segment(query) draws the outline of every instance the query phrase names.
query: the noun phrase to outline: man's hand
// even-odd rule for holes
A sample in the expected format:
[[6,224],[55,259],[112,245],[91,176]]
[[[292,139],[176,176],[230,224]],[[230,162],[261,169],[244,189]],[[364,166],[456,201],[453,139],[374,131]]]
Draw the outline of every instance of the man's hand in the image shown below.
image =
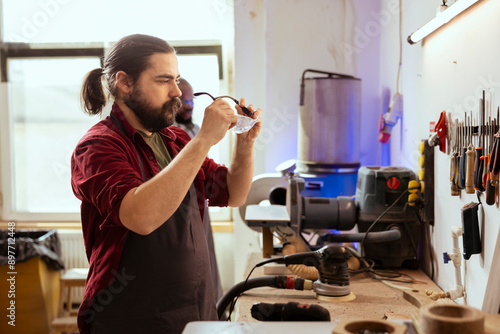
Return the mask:
[[201,128],[197,136],[201,136],[213,146],[223,139],[228,130],[236,124],[238,119],[234,111],[227,102],[221,99],[217,99],[205,109],[204,117]]
[[[253,113],[252,118],[254,119],[258,117],[259,117],[258,121],[256,123],[249,131],[244,133],[238,134],[238,138],[243,139],[246,141],[249,141],[254,142],[258,135],[259,135],[261,128],[261,120],[260,116],[262,112],[262,111],[259,107],[256,111],[254,106],[251,104],[246,108],[249,110]],[[245,107],[245,99],[241,98],[239,102],[239,105],[236,105],[235,107],[239,114],[247,116],[243,113],[243,112],[241,107]]]
[[[254,168],[254,144],[256,139],[259,134],[261,127],[261,121],[260,117],[261,113],[261,109],[254,110],[254,105],[250,105],[247,107],[253,114],[252,118],[259,118],[255,125],[248,131],[244,133],[237,134],[236,138],[235,149],[233,153],[233,159],[228,172],[228,180],[229,198],[228,205],[234,207],[243,205],[245,202],[252,183]],[[244,114],[241,107],[245,106],[245,100],[242,98],[236,108],[239,114]]]

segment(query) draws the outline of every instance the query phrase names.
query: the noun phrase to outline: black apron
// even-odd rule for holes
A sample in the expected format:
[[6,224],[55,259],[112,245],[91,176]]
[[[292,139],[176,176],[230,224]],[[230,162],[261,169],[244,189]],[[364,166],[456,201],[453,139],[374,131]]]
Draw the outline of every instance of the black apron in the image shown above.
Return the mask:
[[195,187],[192,185],[178,210],[159,228],[147,236],[143,236],[130,231],[125,236],[120,264],[113,282],[98,295],[92,307],[95,313],[91,326],[91,334],[132,333],[181,333],[187,323],[191,321],[208,320],[217,320],[213,287],[210,273],[209,254],[198,207]]

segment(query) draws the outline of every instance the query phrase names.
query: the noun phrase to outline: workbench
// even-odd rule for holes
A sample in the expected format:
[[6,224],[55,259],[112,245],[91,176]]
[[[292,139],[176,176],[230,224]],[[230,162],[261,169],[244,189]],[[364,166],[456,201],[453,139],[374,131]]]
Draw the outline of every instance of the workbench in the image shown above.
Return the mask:
[[[457,305],[449,299],[439,299],[434,302],[426,295],[425,289],[438,293],[443,291],[421,270],[408,270],[404,269],[399,272],[412,276],[414,283],[392,283],[400,288],[391,287],[379,281],[362,274],[352,276],[350,280],[351,290],[356,298],[350,301],[326,301],[318,299],[313,291],[286,290],[267,287],[260,287],[246,291],[240,296],[236,305],[233,321],[201,321],[188,323],[182,334],[274,334],[281,332],[292,334],[312,333],[319,334],[346,333],[342,329],[346,323],[366,320],[366,323],[381,322],[400,327],[390,333],[417,334],[414,324],[421,330],[419,321],[420,315],[420,307],[426,304],[441,305]],[[251,316],[251,307],[256,303],[287,303],[292,301],[304,304],[319,304],[330,312],[331,322],[297,322],[293,321],[265,322],[258,321]],[[484,334],[491,334],[500,333],[500,314],[484,314]],[[257,253],[250,256],[245,277],[255,265],[263,260],[262,255]],[[264,267],[258,267],[253,271],[251,278],[264,276]],[[354,330],[347,333],[358,332]]]
[[[292,301],[307,304],[318,304],[329,310],[331,319],[406,319],[411,320],[412,315],[418,312],[419,307],[406,300],[403,296],[403,291],[388,286],[378,280],[368,277],[364,274],[358,274],[350,278],[351,291],[356,296],[353,301],[339,302],[324,301],[317,299],[314,291],[285,290],[268,287],[255,288],[247,291],[239,297],[236,308],[235,321],[259,321],[251,317],[250,310],[253,304],[258,302],[273,303],[286,303]],[[411,276],[417,282],[412,284],[398,283],[392,283],[407,288],[407,295],[420,299],[430,298],[425,295],[425,289],[437,292],[443,292],[422,270],[401,270],[401,272]],[[246,276],[254,265],[263,260],[261,254],[251,254],[249,261]],[[264,267],[259,267],[254,270],[251,277],[264,276]]]

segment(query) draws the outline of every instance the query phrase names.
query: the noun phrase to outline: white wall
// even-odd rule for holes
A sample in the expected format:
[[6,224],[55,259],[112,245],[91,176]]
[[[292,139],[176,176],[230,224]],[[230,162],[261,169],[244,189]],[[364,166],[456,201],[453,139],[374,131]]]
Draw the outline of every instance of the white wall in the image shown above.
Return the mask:
[[[296,158],[299,82],[303,69],[310,68],[341,72],[362,78],[362,110],[361,165],[383,164],[390,153],[390,165],[404,166],[418,172],[418,143],[429,136],[429,122],[437,121],[441,110],[448,110],[454,118],[463,118],[462,108],[477,111],[479,92],[486,88],[494,94],[500,83],[499,46],[500,22],[495,19],[500,11],[500,1],[485,0],[421,43],[411,46],[406,42],[406,37],[433,17],[439,0],[402,0],[402,40],[403,52],[400,88],[404,98],[404,117],[393,130],[390,143],[384,146],[377,144],[379,115],[386,110],[390,97],[396,90],[396,81],[399,58],[399,0],[365,1],[332,1],[253,0],[249,1],[235,1],[235,95],[242,96],[264,110],[263,119],[264,127],[256,149],[255,174],[273,172],[277,164],[291,158]],[[457,301],[491,312],[498,312],[500,268],[491,265],[500,261],[500,247],[497,243],[499,233],[500,211],[497,206],[483,206],[481,217],[483,254],[473,256],[462,269],[468,298]],[[461,224],[460,210],[463,205],[477,200],[476,196],[462,193],[461,197],[451,197],[449,182],[449,157],[436,149],[435,176],[435,225],[431,234],[436,270],[435,281],[444,291],[453,288],[455,281],[453,264],[442,264],[442,253],[452,249],[451,226]],[[259,249],[259,235],[246,227],[235,210],[235,282],[242,280],[248,254]],[[500,100],[493,95],[493,103],[496,107]]]
[[365,122],[371,126],[361,134],[361,160],[363,164],[374,164],[376,159],[372,147],[372,139],[376,137],[380,98],[378,92],[379,78],[379,47],[380,27],[376,18],[380,6],[378,2],[329,0],[303,1],[281,0],[235,1],[235,95],[248,96],[248,100],[265,110],[262,116],[263,128],[257,144],[257,150],[260,154],[256,158],[256,174],[267,172],[274,172],[274,168],[283,161],[297,157],[297,125],[300,79],[303,71],[309,68],[354,75],[362,79],[362,115]]
[[[500,36],[500,23],[497,18],[500,11],[500,1],[489,0],[482,1],[418,44],[410,46],[406,41],[407,37],[434,16],[439,1],[430,0],[418,1],[404,0],[402,5],[403,13],[403,45],[402,90],[404,101],[404,122],[392,131],[396,133],[391,140],[391,164],[405,166],[417,171],[417,146],[419,141],[429,136],[429,122],[438,120],[440,113],[444,110],[451,113],[453,119],[463,120],[465,111],[472,111],[477,118],[480,95],[483,89],[490,91],[495,111],[499,104],[500,70],[498,64],[500,45],[496,42]],[[497,201],[497,206],[483,205],[480,211],[483,251],[481,255],[473,255],[462,268],[467,298],[456,300],[490,312],[498,312],[500,297],[498,271],[491,263],[498,263],[500,256],[497,242],[499,234],[500,212]],[[477,195],[470,195],[462,191],[461,197],[452,197],[450,193],[449,170],[449,156],[435,148],[435,226],[431,232],[432,243],[437,264],[435,281],[444,291],[452,288],[455,283],[454,268],[452,264],[443,264],[442,252],[452,252],[451,226],[461,226],[461,208],[472,201],[477,202]],[[380,63],[381,78],[380,85],[382,91],[388,89],[394,92],[398,58],[398,17],[395,16],[389,25],[383,29],[380,48],[382,55]],[[397,5],[397,0],[383,0],[382,9]]]
[[[248,101],[262,108],[263,129],[256,145],[255,174],[274,172],[277,165],[285,160],[297,158],[297,127],[300,79],[303,71],[309,68],[353,75],[362,79],[362,120],[365,125],[360,137],[361,145],[360,160],[363,165],[376,164],[378,145],[374,144],[378,135],[377,124],[380,112],[379,75],[379,42],[381,29],[377,16],[380,12],[380,4],[376,1],[364,1],[320,0],[308,1],[286,0],[252,0],[248,1],[235,1],[235,96],[245,96]],[[237,211],[235,211],[235,282],[242,281],[248,253],[259,250],[260,235],[247,227],[241,220]]]

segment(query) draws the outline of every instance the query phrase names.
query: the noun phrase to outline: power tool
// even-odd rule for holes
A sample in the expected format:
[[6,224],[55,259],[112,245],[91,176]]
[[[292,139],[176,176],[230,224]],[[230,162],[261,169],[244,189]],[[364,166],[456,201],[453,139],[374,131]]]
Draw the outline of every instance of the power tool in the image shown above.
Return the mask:
[[[310,230],[325,230],[318,240],[317,249],[331,242],[363,242],[364,256],[371,259],[380,265],[388,267],[401,267],[407,262],[414,261],[417,255],[416,245],[419,237],[419,230],[416,217],[412,212],[418,208],[407,205],[409,196],[405,196],[408,191],[410,181],[417,179],[415,173],[409,169],[402,167],[382,167],[375,166],[359,168],[355,197],[341,196],[333,198],[301,196],[305,186],[304,179],[293,173],[286,174],[287,184],[286,192],[280,185],[269,190],[269,196],[276,197],[277,192],[285,195],[287,200],[273,201],[286,203],[286,205],[247,205],[245,213],[245,221],[249,227],[269,227],[284,245],[291,240],[303,240],[301,233]],[[340,233],[337,231],[348,231],[357,226],[358,233]],[[315,246],[307,245],[299,251],[310,251]],[[336,229],[335,233],[329,232]]]
[[254,267],[258,267],[273,262],[287,265],[296,264],[303,264],[309,266],[313,266],[318,269],[319,277],[315,282],[298,277],[290,276],[265,276],[246,280],[237,284],[227,291],[217,303],[217,311],[219,319],[223,319],[223,316],[226,309],[239,295],[248,290],[259,287],[271,287],[283,289],[308,290],[314,290],[318,296],[337,297],[351,295],[348,267],[347,261],[352,255],[346,247],[337,245],[328,245],[316,251],[298,253],[281,257],[272,258],[259,263]]
[[251,311],[252,317],[261,321],[330,321],[330,314],[327,309],[319,305],[302,304],[295,302],[289,302],[287,303],[277,303],[273,304],[267,303],[257,303],[252,306]]

